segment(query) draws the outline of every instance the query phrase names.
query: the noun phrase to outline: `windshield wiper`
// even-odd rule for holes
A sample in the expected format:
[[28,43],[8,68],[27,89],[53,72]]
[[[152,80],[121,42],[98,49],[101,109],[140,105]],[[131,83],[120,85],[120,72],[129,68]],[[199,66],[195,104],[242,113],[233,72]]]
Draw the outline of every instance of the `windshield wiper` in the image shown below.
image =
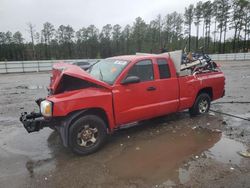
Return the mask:
[[99,70],[101,78],[100,78],[103,82],[103,75],[101,69],[99,67]]
[[97,61],[88,67],[87,70],[88,71],[90,72],[93,66],[100,62],[100,60]]

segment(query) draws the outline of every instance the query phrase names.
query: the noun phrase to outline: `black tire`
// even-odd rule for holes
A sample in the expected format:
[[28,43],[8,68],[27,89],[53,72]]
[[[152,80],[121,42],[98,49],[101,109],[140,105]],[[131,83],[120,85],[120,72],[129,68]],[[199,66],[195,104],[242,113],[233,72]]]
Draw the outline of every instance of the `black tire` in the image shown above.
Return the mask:
[[[95,152],[103,146],[107,138],[107,136],[106,123],[99,117],[95,115],[86,115],[82,117],[81,117],[74,122],[70,127],[69,132],[69,146],[71,150],[75,153],[79,155],[87,155]],[[97,140],[94,142],[92,141],[93,137]]]
[[200,93],[196,99],[194,104],[189,110],[190,115],[193,116],[194,116],[206,113],[208,112],[210,108],[211,98],[207,93]]

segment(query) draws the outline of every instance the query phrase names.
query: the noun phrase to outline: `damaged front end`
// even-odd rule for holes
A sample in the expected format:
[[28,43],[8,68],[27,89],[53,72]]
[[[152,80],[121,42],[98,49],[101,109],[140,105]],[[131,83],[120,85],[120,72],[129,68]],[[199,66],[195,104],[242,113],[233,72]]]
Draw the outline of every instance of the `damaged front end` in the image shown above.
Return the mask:
[[38,113],[32,112],[28,114],[27,112],[23,112],[22,114],[21,112],[20,120],[22,123],[24,127],[27,131],[29,133],[33,132],[37,132],[38,131],[44,127],[47,127],[48,125],[48,123],[42,118],[42,114],[40,113]]
[[[65,97],[67,92],[84,89],[91,87],[102,87],[110,89],[109,85],[92,77],[87,73],[77,66],[64,63],[58,63],[53,65],[52,74],[49,87],[48,88],[48,96],[44,99],[39,99],[35,101],[39,107],[39,113],[35,112],[28,113],[26,112],[21,113],[20,120],[24,126],[28,133],[36,132],[45,127],[49,127],[55,129],[58,124],[59,126],[61,122],[60,120],[64,118],[64,115],[60,114],[60,110],[56,115],[53,111],[55,107],[56,102],[50,99],[54,96],[65,93]],[[63,101],[63,95],[61,95],[59,102]]]
[[[41,103],[44,103],[45,99],[39,99],[35,101],[38,104],[40,111],[39,113],[35,112],[28,113],[26,112],[21,113],[21,115],[19,119],[22,123],[24,127],[27,131],[28,133],[35,132],[36,132],[45,127],[52,127],[52,122],[50,118],[46,118],[44,117],[45,107],[41,108]],[[48,110],[47,109],[47,114],[51,113]]]

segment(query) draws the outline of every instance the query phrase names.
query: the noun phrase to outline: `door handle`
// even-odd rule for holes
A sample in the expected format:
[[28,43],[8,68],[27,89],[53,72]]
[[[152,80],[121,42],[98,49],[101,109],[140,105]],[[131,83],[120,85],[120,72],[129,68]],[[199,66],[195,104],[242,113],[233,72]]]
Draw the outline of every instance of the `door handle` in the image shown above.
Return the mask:
[[147,88],[147,91],[152,91],[156,90],[156,87],[151,86]]

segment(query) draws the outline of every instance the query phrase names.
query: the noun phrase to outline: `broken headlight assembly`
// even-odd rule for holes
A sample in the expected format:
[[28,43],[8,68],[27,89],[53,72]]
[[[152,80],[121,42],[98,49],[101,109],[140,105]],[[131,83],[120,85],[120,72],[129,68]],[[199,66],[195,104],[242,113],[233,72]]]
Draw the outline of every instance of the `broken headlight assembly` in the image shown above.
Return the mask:
[[40,110],[42,115],[46,117],[51,117],[52,115],[52,102],[51,102],[47,100],[43,100],[45,101],[41,101],[40,106]]

